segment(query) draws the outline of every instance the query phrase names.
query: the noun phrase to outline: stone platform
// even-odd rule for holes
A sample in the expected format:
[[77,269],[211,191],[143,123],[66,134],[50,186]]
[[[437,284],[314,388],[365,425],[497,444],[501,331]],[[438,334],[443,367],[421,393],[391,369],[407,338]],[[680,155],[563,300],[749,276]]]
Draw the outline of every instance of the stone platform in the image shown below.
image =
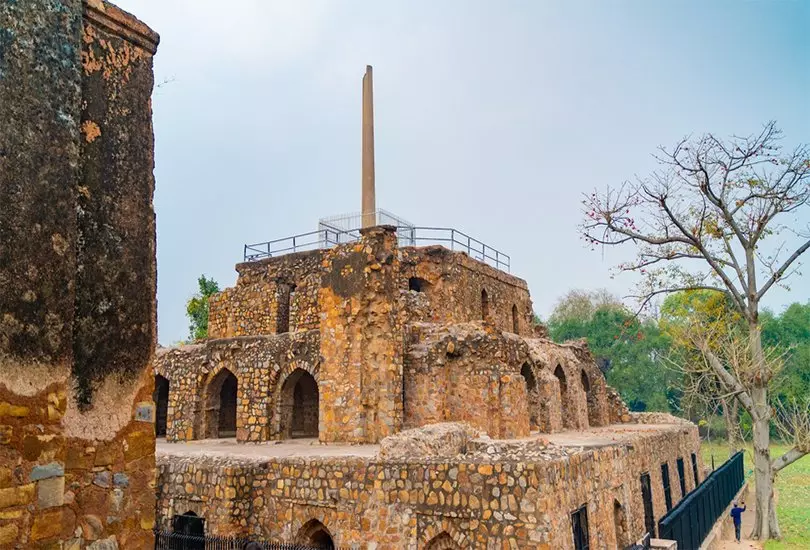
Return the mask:
[[[649,482],[653,522],[667,513],[666,490],[675,504],[697,484],[691,468],[693,454],[700,466],[697,427],[670,416],[634,414],[631,423],[499,441],[475,434],[466,439],[439,425],[403,432],[376,445],[321,444],[312,439],[290,440],[279,443],[237,443],[234,439],[168,443],[160,440],[157,447],[159,523],[168,528],[174,515],[191,512],[206,519],[206,529],[213,534],[233,534],[286,542],[301,541],[313,524],[328,533],[338,547],[415,550],[437,547],[430,542],[453,540],[456,548],[501,548],[572,549],[572,514],[587,514],[591,548],[615,548],[640,538],[645,531],[642,484]],[[431,447],[430,436],[443,440]],[[667,469],[669,480],[665,484],[663,470]]]

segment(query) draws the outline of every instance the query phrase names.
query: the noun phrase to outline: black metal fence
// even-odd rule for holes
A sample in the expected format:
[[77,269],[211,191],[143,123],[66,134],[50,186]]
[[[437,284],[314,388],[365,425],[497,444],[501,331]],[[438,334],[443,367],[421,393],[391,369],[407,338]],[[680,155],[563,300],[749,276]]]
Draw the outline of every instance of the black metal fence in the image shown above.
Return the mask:
[[155,534],[155,550],[162,550],[320,550],[316,547],[288,543],[275,543],[239,537],[228,537],[207,535],[202,536],[163,531],[157,530]]
[[[411,246],[442,245],[451,250],[464,252],[474,259],[484,262],[505,272],[509,272],[511,267],[510,256],[454,228],[412,226],[396,227],[400,246]],[[330,247],[343,243],[354,242],[360,239],[360,228],[344,229],[333,228],[323,225],[319,230],[265,242],[244,245],[243,252],[244,261],[249,262],[291,253]]]
[[744,472],[743,453],[739,452],[714,471],[694,490],[688,494],[669,512],[659,522],[659,538],[677,541],[679,550],[697,550],[716,522],[725,511],[743,485],[744,481]]

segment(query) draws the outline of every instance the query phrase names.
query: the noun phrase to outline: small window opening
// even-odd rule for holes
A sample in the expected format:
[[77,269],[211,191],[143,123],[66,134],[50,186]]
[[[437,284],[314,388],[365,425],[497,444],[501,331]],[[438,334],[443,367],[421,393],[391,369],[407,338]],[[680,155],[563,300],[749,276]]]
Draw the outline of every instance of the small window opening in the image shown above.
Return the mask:
[[640,478],[644,513],[645,527],[647,532],[654,538],[656,537],[656,530],[655,521],[652,498],[650,473],[643,473]]
[[411,277],[408,281],[409,290],[417,292],[426,292],[428,288],[430,283],[424,279],[417,277]]
[[679,481],[681,492],[681,498],[683,498],[686,494],[685,467],[684,462],[684,458],[677,458],[677,468],[679,477]]
[[668,464],[664,462],[661,466],[662,482],[664,493],[666,503],[667,511],[671,510],[673,502],[672,501],[671,489]]
[[518,335],[520,326],[519,325],[519,320],[518,309],[516,305],[512,305],[512,316],[513,332]]
[[489,316],[489,302],[488,295],[485,289],[481,291],[481,316],[483,320],[488,320]]

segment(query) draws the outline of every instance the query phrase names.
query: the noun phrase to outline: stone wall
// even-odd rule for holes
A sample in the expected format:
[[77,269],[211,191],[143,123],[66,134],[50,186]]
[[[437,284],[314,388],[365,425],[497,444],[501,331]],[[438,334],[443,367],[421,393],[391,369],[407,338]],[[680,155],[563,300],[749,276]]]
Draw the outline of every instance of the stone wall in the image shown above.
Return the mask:
[[[227,338],[239,336],[275,334],[281,332],[317,329],[319,324],[318,291],[320,286],[322,250],[295,253],[255,262],[240,263],[236,267],[238,274],[237,285],[211,297],[209,316],[209,337],[214,338]],[[289,306],[279,309],[279,304]],[[286,318],[286,331],[283,322]]]
[[[464,253],[451,251],[441,246],[407,247],[401,249],[401,288],[409,289],[412,278],[421,288],[417,291],[425,296],[427,304],[423,314],[413,316],[411,320],[444,324],[485,320],[500,330],[530,336],[532,332],[532,305],[527,286],[525,281],[482,262],[474,260]],[[486,317],[483,310],[482,293],[486,293]]]
[[155,334],[155,231],[152,198],[153,139],[151,123],[152,59],[159,37],[136,18],[100,0],[32,1],[0,4],[0,117],[4,122],[0,143],[0,335],[0,546],[11,548],[149,548],[153,546],[154,494],[153,377],[149,368]]
[[[300,536],[314,520],[325,527],[338,546],[382,549],[425,548],[429,541],[448,536],[461,548],[502,548],[573,549],[570,514],[584,505],[587,509],[591,549],[616,549],[617,525],[622,544],[638,538],[645,532],[639,475],[649,472],[652,481],[654,514],[657,520],[666,512],[659,465],[666,462],[674,473],[676,460],[699,450],[697,429],[675,425],[619,439],[617,444],[592,448],[555,447],[537,439],[502,442],[483,439],[469,441],[465,454],[439,459],[416,455],[387,458],[336,457],[231,459],[166,454],[158,457],[159,522],[167,528],[173,515],[191,511],[205,518],[209,533],[249,535],[273,540],[307,542]],[[677,477],[673,477],[672,494],[675,503],[682,498]],[[687,492],[695,483],[687,476]]]

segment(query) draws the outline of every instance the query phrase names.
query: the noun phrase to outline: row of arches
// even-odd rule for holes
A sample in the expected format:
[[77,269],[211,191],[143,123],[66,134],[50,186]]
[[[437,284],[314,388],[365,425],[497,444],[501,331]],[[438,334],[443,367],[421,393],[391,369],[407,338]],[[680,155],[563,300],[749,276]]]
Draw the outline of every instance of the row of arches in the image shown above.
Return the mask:
[[[481,294],[481,319],[486,320],[490,319],[490,310],[489,297],[486,289],[482,289]],[[517,305],[513,304],[511,308],[511,312],[512,332],[516,334],[520,334],[520,324],[519,313]]]
[[[563,429],[578,429],[576,418],[576,408],[574,402],[574,397],[569,390],[568,377],[561,364],[556,364],[553,374],[557,381],[557,395],[551,397],[559,399],[562,425]],[[520,373],[524,380],[528,398],[528,410],[530,425],[534,428],[549,429],[549,426],[542,426],[538,414],[541,398],[539,391],[537,379],[530,363],[526,362],[522,365]],[[585,395],[586,400],[589,426],[596,426],[601,424],[598,399],[587,373],[583,367],[580,371],[580,386]]]
[[[317,382],[311,373],[301,368],[296,368],[284,379],[279,393],[273,401],[267,418],[275,418],[278,423],[280,437],[284,439],[319,437],[319,400],[320,396]],[[202,419],[201,434],[203,438],[236,438],[238,406],[239,382],[233,372],[227,368],[223,368],[210,379],[202,392]],[[155,404],[155,429],[157,437],[165,437],[167,433],[170,393],[170,381],[158,373],[155,377],[155,390],[153,396]]]

